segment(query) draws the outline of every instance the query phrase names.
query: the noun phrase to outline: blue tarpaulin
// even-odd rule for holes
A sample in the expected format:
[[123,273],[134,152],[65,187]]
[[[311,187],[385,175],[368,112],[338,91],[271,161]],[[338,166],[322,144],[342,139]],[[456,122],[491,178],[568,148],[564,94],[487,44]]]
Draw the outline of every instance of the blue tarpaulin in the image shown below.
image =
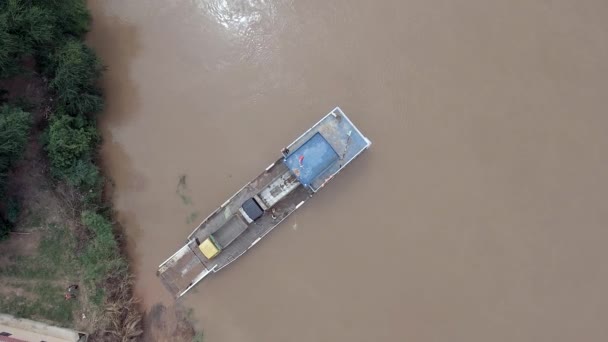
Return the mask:
[[339,157],[337,153],[323,136],[318,132],[296,150],[291,153],[284,161],[287,166],[294,174],[303,185],[307,186],[313,182],[318,176],[336,161]]

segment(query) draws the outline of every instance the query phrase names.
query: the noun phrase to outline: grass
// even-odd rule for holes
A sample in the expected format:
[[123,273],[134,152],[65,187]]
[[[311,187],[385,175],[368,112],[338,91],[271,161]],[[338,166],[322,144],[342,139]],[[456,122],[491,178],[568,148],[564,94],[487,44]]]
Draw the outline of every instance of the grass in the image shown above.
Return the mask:
[[74,270],[77,269],[77,261],[75,256],[73,255],[76,243],[75,239],[71,232],[66,228],[58,225],[50,225],[47,230],[43,233],[38,249],[37,253],[31,256],[20,256],[14,258],[14,263],[4,268],[0,269],[0,276],[8,276],[22,279],[43,281],[56,279],[60,277],[77,278],[77,274],[74,274]]
[[104,288],[100,287],[97,287],[94,292],[90,299],[92,303],[98,307],[102,307],[103,304],[105,299],[105,292]]
[[77,300],[65,300],[64,295],[65,287],[54,285],[39,281],[36,285],[24,288],[30,289],[36,295],[32,297],[26,296],[14,296],[6,298],[0,298],[0,306],[4,311],[17,317],[31,318],[41,320],[51,321],[56,324],[66,327],[72,326],[73,322],[73,313],[77,306]]
[[0,269],[0,277],[11,280],[6,285],[21,290],[7,297],[0,297],[0,306],[4,312],[20,317],[50,321],[63,326],[71,326],[73,322],[73,312],[78,307],[77,300],[66,300],[64,296],[67,283],[72,279],[78,279],[78,265],[77,260],[73,253],[76,243],[75,239],[70,230],[62,226],[50,225],[43,233],[36,253],[29,256],[18,256],[11,258],[12,263]]
[[84,279],[94,286],[100,283],[110,274],[118,270],[126,269],[126,262],[119,253],[118,246],[113,234],[113,228],[111,222],[100,214],[94,212],[86,211],[82,213],[82,221],[93,233],[93,237],[88,243],[80,259],[84,272]]
[[44,215],[42,214],[38,211],[32,211],[28,209],[26,213],[26,218],[22,221],[24,221],[21,225],[21,226],[26,227],[42,227],[46,223]]
[[[94,212],[86,211],[82,213],[82,225],[72,229],[56,224],[50,224],[42,229],[38,246],[30,255],[14,255],[8,259],[9,263],[0,269],[0,290],[0,307],[2,311],[15,316],[44,321],[54,324],[86,331],[96,330],[103,336],[106,332],[119,336],[130,336],[135,339],[141,333],[140,324],[141,315],[134,310],[136,303],[130,291],[132,282],[128,274],[126,261],[121,256],[114,236],[112,223],[102,215]],[[72,284],[79,284],[79,294],[73,299],[65,300],[66,287]],[[99,325],[112,326],[102,331],[97,329]],[[81,242],[74,234],[80,230]],[[86,234],[82,236],[82,229],[88,230]],[[86,314],[87,319],[81,318],[81,314]]]

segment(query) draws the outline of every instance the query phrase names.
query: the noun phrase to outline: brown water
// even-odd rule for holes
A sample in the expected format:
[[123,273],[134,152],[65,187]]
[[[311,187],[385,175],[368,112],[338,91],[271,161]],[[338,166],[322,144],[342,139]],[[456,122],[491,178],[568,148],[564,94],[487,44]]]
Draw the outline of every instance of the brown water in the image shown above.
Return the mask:
[[[137,290],[147,307],[170,300],[155,275],[156,267],[180,247],[196,224],[277,157],[280,149],[338,104],[374,143],[371,149],[246,256],[199,285],[183,302],[192,307],[210,341],[608,341],[608,247],[608,133],[608,1],[349,1],[91,0],[94,22],[90,40],[108,66],[104,84],[107,96],[103,157],[116,186],[115,205],[126,228],[138,279]],[[176,193],[178,178],[186,174],[191,205],[186,205]],[[198,214],[193,223],[187,217]]]

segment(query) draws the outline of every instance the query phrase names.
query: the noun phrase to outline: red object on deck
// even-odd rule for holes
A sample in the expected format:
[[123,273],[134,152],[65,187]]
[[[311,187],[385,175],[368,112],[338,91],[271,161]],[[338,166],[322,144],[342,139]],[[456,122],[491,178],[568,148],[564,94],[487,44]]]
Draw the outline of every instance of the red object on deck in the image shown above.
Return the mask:
[[300,167],[301,166],[303,166],[304,155],[301,155],[298,160],[299,160]]

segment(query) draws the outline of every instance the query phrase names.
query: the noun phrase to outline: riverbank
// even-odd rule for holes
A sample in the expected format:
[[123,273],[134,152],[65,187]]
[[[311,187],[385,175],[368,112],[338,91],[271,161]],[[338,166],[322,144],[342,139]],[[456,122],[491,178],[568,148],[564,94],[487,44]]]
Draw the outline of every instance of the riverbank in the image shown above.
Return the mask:
[[[20,78],[23,88],[9,87],[7,102],[11,104],[18,99],[28,99],[33,122],[24,155],[7,176],[6,196],[19,204],[19,210],[12,230],[6,240],[0,243],[1,256],[0,263],[0,306],[3,312],[22,317],[35,319],[86,332],[96,336],[111,335],[137,337],[141,332],[141,316],[131,289],[131,279],[127,264],[119,249],[120,230],[111,226],[111,208],[102,201],[87,200],[93,192],[85,192],[52,176],[51,165],[41,140],[48,128],[50,95],[42,78],[35,75]],[[65,299],[66,287],[72,284],[80,285],[78,293],[70,299]],[[40,96],[36,98],[27,95],[34,89]],[[6,86],[12,82],[0,82],[0,86]]]
[[[0,5],[0,37],[4,51],[0,58],[0,140],[0,156],[3,162],[1,215],[2,225],[0,248],[0,307],[2,311],[20,317],[29,318],[89,333],[93,341],[127,341],[139,339],[142,333],[142,314],[133,293],[130,267],[123,253],[121,229],[113,222],[113,209],[103,197],[107,182],[99,170],[97,152],[100,140],[97,126],[98,114],[103,109],[103,97],[97,84],[103,68],[95,53],[84,44],[83,39],[89,27],[90,17],[84,1],[75,0],[58,3],[36,2],[11,2]],[[75,291],[66,291],[70,285],[77,285]],[[20,125],[14,123],[18,118]]]

